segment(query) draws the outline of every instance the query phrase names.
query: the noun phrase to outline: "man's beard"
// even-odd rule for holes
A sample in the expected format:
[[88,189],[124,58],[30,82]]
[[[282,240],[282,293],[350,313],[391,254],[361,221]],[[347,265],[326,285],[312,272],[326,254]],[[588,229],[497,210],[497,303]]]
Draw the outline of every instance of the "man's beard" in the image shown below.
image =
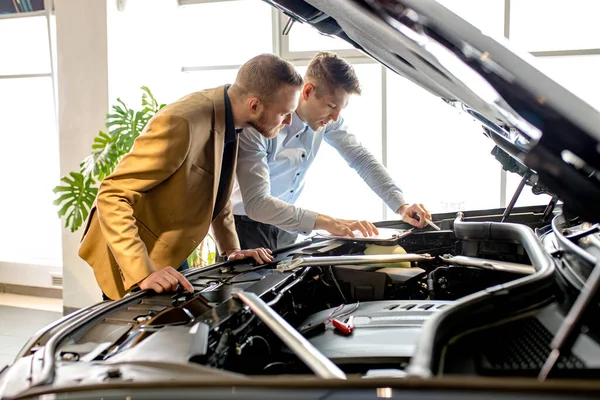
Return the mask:
[[248,124],[259,132],[263,136],[268,139],[274,138],[285,125],[281,125],[274,128],[268,129],[266,127],[266,122],[263,113],[255,120],[248,121]]

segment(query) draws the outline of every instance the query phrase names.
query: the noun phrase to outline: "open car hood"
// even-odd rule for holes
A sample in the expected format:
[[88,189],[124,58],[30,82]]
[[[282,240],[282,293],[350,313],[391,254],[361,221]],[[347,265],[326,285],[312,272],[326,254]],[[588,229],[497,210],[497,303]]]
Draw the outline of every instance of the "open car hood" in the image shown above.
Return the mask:
[[407,78],[453,105],[461,108],[483,123],[485,132],[497,145],[493,153],[507,170],[529,176],[529,183],[563,201],[564,209],[591,221],[600,221],[600,115],[598,111],[546,76],[530,64],[528,54],[520,55],[488,36],[433,0],[265,0],[296,20],[311,25],[323,33],[341,38],[381,63],[391,70]]

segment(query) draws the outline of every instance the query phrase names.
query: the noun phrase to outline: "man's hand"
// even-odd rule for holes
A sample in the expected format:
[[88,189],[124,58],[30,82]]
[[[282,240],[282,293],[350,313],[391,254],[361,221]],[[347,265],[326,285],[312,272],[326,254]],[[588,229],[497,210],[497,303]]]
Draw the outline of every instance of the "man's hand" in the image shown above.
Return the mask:
[[170,266],[168,266],[160,270],[154,272],[139,283],[139,287],[144,290],[151,289],[158,293],[173,291],[177,289],[179,283],[183,289],[190,292],[194,292],[194,289],[190,282],[179,272]]
[[431,220],[431,215],[424,206],[423,204],[414,204],[410,205],[406,204],[397,209],[397,213],[400,214],[402,220],[416,227],[422,228],[428,225],[425,219]]
[[242,259],[250,257],[254,258],[258,264],[264,264],[264,262],[270,263],[269,262],[273,261],[272,251],[261,247],[261,248],[242,250],[237,249],[226,252],[228,261]]
[[364,237],[375,235],[379,233],[376,227],[371,222],[365,221],[351,220],[337,219],[322,214],[318,214],[314,229],[320,229],[325,230],[336,236],[346,236],[355,237],[353,231],[360,231]]

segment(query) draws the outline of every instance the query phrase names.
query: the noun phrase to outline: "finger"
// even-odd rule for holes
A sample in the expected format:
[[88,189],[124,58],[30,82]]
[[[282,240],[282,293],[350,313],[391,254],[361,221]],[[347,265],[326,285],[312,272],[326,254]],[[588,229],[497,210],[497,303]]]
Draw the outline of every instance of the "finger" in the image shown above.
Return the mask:
[[423,205],[418,205],[419,209],[419,214],[421,215],[425,218],[431,220],[431,216],[429,212],[423,207],[421,206]]
[[421,217],[423,217],[427,214],[426,213],[422,207],[418,204],[413,204],[409,209],[410,213],[412,214],[416,213],[417,214]]
[[373,234],[378,235],[379,233],[378,229],[377,228],[373,223],[369,222],[369,224],[372,230]]
[[194,288],[192,284],[184,277],[182,276],[183,279],[178,281],[180,282],[179,283],[185,291],[192,292],[192,293],[194,292]]
[[269,262],[271,262],[273,259],[274,258],[267,253],[267,249],[261,248],[257,250],[259,255],[264,261]]
[[258,251],[254,250],[251,254],[254,259],[257,263],[261,264],[265,264],[264,263],[260,256]]
[[363,237],[366,237],[365,231],[364,233],[361,229],[360,222],[358,221],[351,221],[346,227],[346,229],[348,229],[352,232],[356,231],[360,232]]
[[154,282],[153,286],[157,286],[159,290],[154,289],[157,293],[161,293],[167,291],[169,291],[170,285],[170,284],[166,278],[162,277],[158,277]]
[[236,252],[231,254],[227,257],[227,259],[228,261],[233,260],[235,260],[239,258],[240,254]]
[[167,274],[164,275],[164,279],[168,284],[169,285],[167,290],[169,291],[173,291],[177,289],[178,281],[175,277],[167,273]]
[[410,214],[409,218],[414,218],[415,213],[419,216],[419,220],[415,226],[422,228],[426,226],[427,225],[426,218],[428,219],[427,212],[418,204],[413,204],[411,207],[412,211],[411,216]]
[[365,220],[361,221],[360,222],[361,226],[363,226],[366,232],[366,236],[372,236],[373,232],[369,222]]
[[421,223],[423,223],[425,219],[417,220],[407,214],[405,214],[405,216],[401,219],[406,222],[413,226],[420,228],[422,228]]
[[267,248],[265,249],[264,250],[270,254],[272,254],[272,250]]
[[171,270],[173,271],[169,271],[169,274],[177,280],[176,281],[175,288],[178,282],[184,290],[191,292],[194,292],[194,289],[191,283],[179,272],[175,270]]
[[425,212],[426,216],[427,219],[432,220],[432,216],[431,214],[423,204],[420,204],[420,206],[424,212]]
[[379,233],[378,232],[378,231],[374,224],[368,221],[364,221],[366,227],[368,231],[370,236],[372,236]]
[[156,282],[152,282],[148,288],[156,292],[157,293],[161,293],[165,290],[164,289],[161,285]]
[[366,227],[364,224],[364,221],[357,221],[353,224],[353,228],[356,229],[357,229],[362,233],[363,237],[367,237],[370,236]]
[[351,228],[346,226],[347,227],[342,228],[342,236],[349,236],[353,238],[355,236],[352,229]]
[[274,260],[274,257],[270,254],[265,251],[264,254],[264,255],[263,259],[268,260],[266,261],[270,262]]

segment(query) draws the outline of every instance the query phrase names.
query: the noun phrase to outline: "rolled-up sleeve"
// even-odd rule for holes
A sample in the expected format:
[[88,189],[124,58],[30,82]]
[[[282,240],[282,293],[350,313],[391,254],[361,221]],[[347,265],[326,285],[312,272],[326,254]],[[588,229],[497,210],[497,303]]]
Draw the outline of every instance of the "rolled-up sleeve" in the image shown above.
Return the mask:
[[269,141],[254,129],[246,128],[239,136],[239,149],[237,171],[237,177],[246,213],[249,218],[262,223],[274,225],[287,231],[308,234],[313,230],[316,222],[317,213],[294,206],[271,195],[271,190],[268,160],[268,153]]
[[349,133],[342,117],[339,117],[338,121],[328,126],[324,136],[324,140],[338,151],[339,153],[346,161],[359,175],[372,190],[396,213],[399,207],[407,203],[404,197],[402,190],[396,185],[386,169],[359,141],[355,135]]

